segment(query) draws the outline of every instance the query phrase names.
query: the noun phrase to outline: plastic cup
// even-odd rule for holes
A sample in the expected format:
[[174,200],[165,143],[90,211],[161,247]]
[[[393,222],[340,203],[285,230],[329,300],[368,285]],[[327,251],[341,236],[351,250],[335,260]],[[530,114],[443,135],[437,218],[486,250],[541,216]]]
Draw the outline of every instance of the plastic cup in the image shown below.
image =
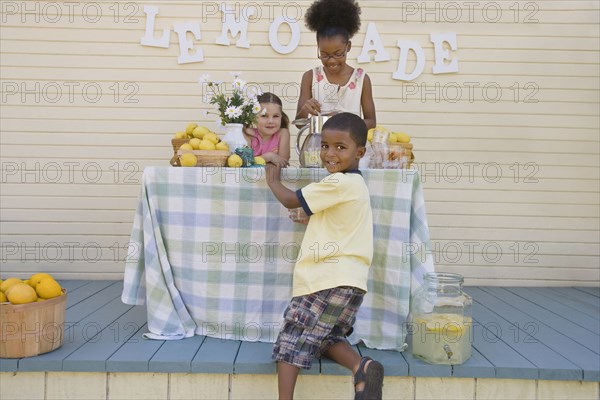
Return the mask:
[[308,223],[309,218],[302,208],[297,208],[293,209],[289,209],[289,217],[292,221],[304,224]]

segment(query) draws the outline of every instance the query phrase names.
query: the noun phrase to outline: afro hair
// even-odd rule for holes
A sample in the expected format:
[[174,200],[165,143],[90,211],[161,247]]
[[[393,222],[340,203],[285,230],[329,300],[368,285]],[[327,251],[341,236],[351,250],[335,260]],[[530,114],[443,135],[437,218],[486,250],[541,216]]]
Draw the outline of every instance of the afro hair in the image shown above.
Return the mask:
[[316,32],[317,38],[324,37],[330,37],[342,34],[348,40],[358,32],[361,24],[360,17],[361,9],[356,0],[316,0],[308,9],[305,18],[306,26],[312,31]]

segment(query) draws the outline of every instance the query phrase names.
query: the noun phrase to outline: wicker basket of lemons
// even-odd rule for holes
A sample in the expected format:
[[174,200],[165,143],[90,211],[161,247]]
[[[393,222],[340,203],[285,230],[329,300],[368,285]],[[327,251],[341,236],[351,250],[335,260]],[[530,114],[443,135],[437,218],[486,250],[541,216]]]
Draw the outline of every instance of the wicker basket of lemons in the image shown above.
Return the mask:
[[53,277],[46,273],[36,273],[26,280],[12,277],[5,280],[0,280],[0,336],[0,358],[20,358],[34,356],[52,351],[62,346],[64,337],[64,327],[67,293]]
[[227,144],[221,140],[217,134],[204,126],[200,126],[194,122],[187,125],[186,131],[177,132],[172,141],[174,153],[173,157],[170,162],[172,166],[199,167],[215,166],[220,167],[226,166],[228,157],[231,153]]

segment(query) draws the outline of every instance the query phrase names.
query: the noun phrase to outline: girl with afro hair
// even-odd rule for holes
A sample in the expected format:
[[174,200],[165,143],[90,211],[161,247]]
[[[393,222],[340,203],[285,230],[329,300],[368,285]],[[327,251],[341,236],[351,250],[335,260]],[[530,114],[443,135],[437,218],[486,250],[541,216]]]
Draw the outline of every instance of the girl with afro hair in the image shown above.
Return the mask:
[[316,32],[317,50],[317,56],[321,61],[321,65],[305,72],[302,77],[300,94],[297,107],[296,119],[309,117],[309,115],[330,114],[338,112],[349,112],[363,117],[368,129],[376,126],[376,115],[372,92],[372,85],[369,77],[362,68],[353,68],[345,62],[352,45],[350,39],[357,33],[361,25],[360,18],[361,8],[355,0],[317,0],[308,8],[305,18],[306,26],[312,31]]

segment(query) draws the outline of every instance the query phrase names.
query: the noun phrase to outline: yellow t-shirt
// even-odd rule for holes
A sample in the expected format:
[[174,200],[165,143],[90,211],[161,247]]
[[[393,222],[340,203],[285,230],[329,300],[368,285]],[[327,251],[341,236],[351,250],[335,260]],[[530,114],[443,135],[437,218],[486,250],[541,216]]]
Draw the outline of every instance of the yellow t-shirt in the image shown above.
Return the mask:
[[296,192],[304,210],[310,217],[295,267],[293,281],[293,297],[304,295],[339,286],[351,286],[367,291],[368,271],[372,261],[373,251],[373,232],[372,213],[368,189],[361,174],[357,170],[352,172],[331,174],[318,183],[312,183]]

